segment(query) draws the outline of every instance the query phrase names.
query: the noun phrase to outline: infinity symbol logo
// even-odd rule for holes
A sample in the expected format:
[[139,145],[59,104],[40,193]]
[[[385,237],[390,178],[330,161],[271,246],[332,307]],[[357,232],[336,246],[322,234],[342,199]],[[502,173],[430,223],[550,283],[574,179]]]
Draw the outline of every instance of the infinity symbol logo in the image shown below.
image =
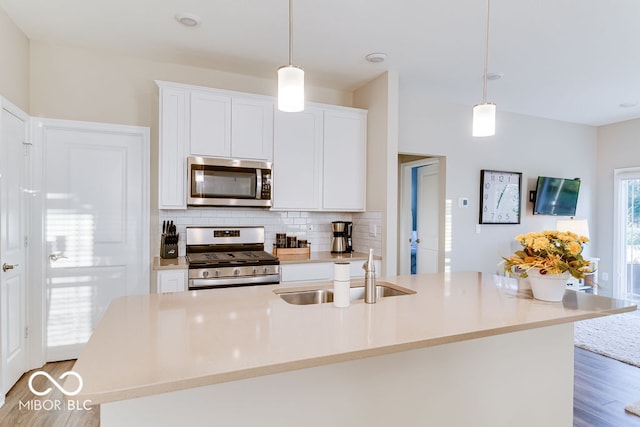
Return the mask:
[[62,374],[58,379],[62,380],[70,375],[75,377],[79,380],[79,385],[77,389],[73,391],[67,391],[53,378],[46,372],[42,371],[35,371],[30,377],[28,383],[29,388],[33,394],[39,396],[43,396],[49,394],[53,389],[50,387],[43,391],[38,391],[34,389],[33,385],[33,381],[35,377],[39,376],[43,376],[47,378],[60,392],[67,396],[74,396],[78,394],[81,390],[83,386],[83,381],[81,376],[77,373],[73,371],[68,371]]

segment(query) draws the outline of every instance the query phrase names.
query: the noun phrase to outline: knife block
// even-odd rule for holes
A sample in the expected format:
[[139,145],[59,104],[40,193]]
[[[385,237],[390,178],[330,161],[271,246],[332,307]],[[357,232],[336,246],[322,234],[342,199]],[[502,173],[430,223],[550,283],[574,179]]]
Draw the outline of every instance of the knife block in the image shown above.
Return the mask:
[[160,257],[165,259],[174,258],[178,258],[178,234],[171,235],[163,234],[161,235],[160,252]]

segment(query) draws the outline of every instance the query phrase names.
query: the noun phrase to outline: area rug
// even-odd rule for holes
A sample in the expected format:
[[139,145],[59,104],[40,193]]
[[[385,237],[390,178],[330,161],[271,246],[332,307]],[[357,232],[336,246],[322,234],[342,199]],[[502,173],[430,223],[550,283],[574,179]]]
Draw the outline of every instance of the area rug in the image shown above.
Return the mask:
[[627,405],[625,408],[626,411],[635,415],[640,416],[640,401],[639,401],[632,404]]
[[580,321],[574,323],[574,340],[575,346],[633,365],[640,367],[640,313],[625,313]]

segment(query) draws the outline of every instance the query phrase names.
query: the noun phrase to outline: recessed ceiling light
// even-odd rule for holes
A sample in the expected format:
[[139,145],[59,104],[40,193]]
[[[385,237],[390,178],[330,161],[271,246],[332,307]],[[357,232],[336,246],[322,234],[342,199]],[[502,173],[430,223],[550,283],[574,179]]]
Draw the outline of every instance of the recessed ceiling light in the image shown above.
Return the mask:
[[624,102],[619,104],[619,107],[624,108],[632,108],[637,106],[639,104],[636,102]]
[[175,19],[180,23],[185,26],[190,27],[195,27],[199,25],[201,21],[200,17],[194,14],[190,13],[179,13],[175,15]]
[[488,73],[487,75],[487,79],[492,81],[501,79],[504,75],[504,73],[500,72],[496,73]]
[[368,62],[375,63],[379,63],[384,62],[386,58],[386,54],[384,53],[370,53],[365,57]]

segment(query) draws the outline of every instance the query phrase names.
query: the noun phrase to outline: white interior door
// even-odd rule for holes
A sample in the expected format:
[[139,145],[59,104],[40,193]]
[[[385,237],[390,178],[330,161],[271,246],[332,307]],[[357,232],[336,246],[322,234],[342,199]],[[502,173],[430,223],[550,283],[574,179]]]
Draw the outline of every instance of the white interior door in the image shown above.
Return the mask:
[[2,268],[0,272],[0,312],[2,351],[2,394],[6,393],[27,369],[26,330],[27,326],[26,311],[26,277],[27,273],[26,252],[27,209],[25,189],[28,183],[29,152],[28,145],[24,144],[26,140],[26,117],[20,117],[3,108],[1,111],[0,162],[0,263]]
[[440,221],[439,214],[439,173],[438,163],[428,165],[418,168],[417,191],[417,251],[416,270],[417,274],[438,272],[439,246],[439,225]]
[[39,125],[44,160],[43,183],[43,215],[46,264],[46,308],[45,319],[46,361],[76,358],[111,300],[119,296],[149,292],[148,252],[149,213],[148,170],[148,129],[113,125],[103,125],[64,121],[42,120]]

